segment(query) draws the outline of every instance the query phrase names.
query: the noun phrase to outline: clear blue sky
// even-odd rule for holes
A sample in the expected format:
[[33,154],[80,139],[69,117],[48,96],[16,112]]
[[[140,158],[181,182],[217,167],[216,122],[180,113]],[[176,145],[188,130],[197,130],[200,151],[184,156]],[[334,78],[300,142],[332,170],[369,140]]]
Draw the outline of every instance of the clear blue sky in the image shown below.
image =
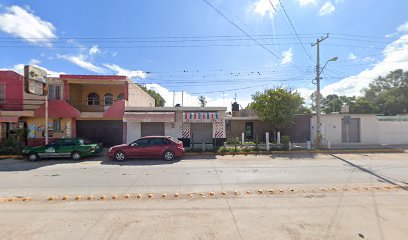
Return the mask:
[[[276,12],[267,0],[208,0],[220,13],[201,0],[97,1],[8,1],[0,0],[0,68],[21,70],[22,64],[35,64],[54,72],[77,74],[127,74],[139,82],[154,88],[164,95],[168,103],[172,104],[172,92],[186,92],[184,105],[197,105],[195,97],[201,93],[208,97],[210,105],[229,105],[235,93],[243,105],[247,104],[255,91],[261,91],[267,87],[282,86],[299,90],[305,97],[315,88],[311,81],[314,77],[316,50],[309,45],[325,33],[330,33],[330,37],[321,44],[321,63],[335,56],[339,57],[338,62],[330,62],[324,72],[322,83],[324,94],[333,93],[356,95],[373,77],[396,68],[408,66],[407,39],[408,25],[404,25],[408,19],[408,1],[336,0],[329,1],[311,0],[280,0],[271,0]],[[282,4],[298,34],[297,38],[283,10]]]

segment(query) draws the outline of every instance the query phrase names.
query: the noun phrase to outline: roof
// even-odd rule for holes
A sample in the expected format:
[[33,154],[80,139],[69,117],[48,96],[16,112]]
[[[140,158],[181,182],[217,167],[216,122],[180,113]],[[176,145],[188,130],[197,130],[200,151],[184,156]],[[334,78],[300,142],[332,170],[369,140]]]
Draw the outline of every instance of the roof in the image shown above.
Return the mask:
[[62,79],[74,79],[93,80],[127,80],[127,78],[126,76],[116,75],[75,75],[61,74],[60,77]]
[[126,107],[124,112],[160,112],[179,111],[194,111],[199,112],[218,111],[227,111],[227,107]]

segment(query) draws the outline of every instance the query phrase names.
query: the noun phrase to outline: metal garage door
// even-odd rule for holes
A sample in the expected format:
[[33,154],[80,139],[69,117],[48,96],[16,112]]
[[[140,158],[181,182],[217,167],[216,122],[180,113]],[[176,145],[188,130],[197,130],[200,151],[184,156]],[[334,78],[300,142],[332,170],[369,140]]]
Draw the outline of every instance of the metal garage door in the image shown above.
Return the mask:
[[77,136],[86,138],[92,141],[97,142],[103,143],[104,147],[109,147],[114,145],[123,144],[123,122],[120,120],[78,120],[76,122],[77,132]]
[[342,142],[345,143],[349,142],[350,143],[355,143],[360,142],[360,119],[358,118],[352,118],[345,116],[342,120]]
[[192,136],[192,142],[195,143],[209,143],[209,144],[213,143],[212,132],[212,123],[191,123],[190,125],[190,129]]
[[141,135],[142,137],[147,136],[163,136],[165,133],[165,128],[164,123],[160,122],[156,122],[146,123],[142,122],[141,125]]

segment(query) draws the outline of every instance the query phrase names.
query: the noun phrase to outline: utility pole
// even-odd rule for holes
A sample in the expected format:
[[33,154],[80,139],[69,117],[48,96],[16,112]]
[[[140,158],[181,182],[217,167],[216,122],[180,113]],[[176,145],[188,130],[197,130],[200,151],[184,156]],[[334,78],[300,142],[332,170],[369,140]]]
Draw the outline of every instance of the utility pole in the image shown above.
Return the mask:
[[184,91],[182,91],[182,102],[181,106],[183,107],[184,99]]
[[328,33],[326,36],[316,40],[316,43],[312,43],[311,46],[316,46],[317,51],[316,70],[316,83],[317,87],[316,98],[316,117],[317,121],[316,132],[316,140],[317,147],[320,147],[321,137],[321,121],[320,117],[321,113],[321,107],[320,100],[321,102],[320,95],[320,72],[321,74],[320,67],[320,42],[322,42],[329,37]]
[[173,108],[175,105],[175,91],[173,91]]

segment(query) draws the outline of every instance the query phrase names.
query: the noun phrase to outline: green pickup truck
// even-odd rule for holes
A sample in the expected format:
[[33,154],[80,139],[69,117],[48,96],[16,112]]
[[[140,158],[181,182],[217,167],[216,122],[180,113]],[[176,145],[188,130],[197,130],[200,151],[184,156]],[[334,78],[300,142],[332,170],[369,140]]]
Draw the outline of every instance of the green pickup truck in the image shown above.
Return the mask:
[[56,140],[46,145],[33,147],[28,147],[23,150],[23,154],[27,157],[27,160],[32,161],[36,161],[42,158],[60,158],[69,157],[74,160],[78,160],[84,157],[90,156],[98,153],[103,151],[102,144],[98,143],[93,143],[86,139],[82,138],[67,138]]

